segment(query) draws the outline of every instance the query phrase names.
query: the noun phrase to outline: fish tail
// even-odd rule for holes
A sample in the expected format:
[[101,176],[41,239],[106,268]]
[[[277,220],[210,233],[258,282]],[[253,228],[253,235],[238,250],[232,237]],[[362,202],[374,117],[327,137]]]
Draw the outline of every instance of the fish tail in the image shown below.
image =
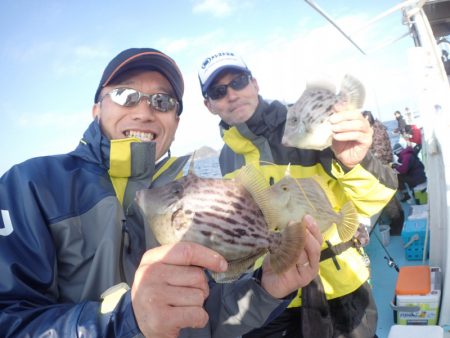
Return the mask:
[[344,204],[340,211],[341,218],[341,222],[337,226],[338,235],[343,242],[349,241],[353,236],[356,232],[359,226],[358,214],[355,207],[351,201]]
[[349,74],[346,74],[343,79],[341,84],[340,93],[344,94],[348,99],[348,104],[349,110],[362,108],[365,98],[365,89],[361,81]]
[[281,242],[279,246],[270,251],[270,265],[275,273],[281,273],[287,270],[295,264],[297,258],[304,247],[305,242],[306,228],[302,221],[297,222],[292,222],[285,228],[281,234]]
[[277,221],[278,210],[274,209],[273,205],[270,201],[269,194],[270,185],[266,180],[262,172],[253,164],[247,164],[241,168],[236,176],[236,181],[242,184],[242,185],[251,195],[263,214],[269,230],[273,230],[277,228],[276,219]]

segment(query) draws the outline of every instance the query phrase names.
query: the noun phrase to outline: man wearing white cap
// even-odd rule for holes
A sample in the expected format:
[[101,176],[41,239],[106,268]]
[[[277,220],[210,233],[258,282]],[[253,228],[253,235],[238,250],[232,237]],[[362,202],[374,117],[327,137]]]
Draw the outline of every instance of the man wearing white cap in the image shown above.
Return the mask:
[[[220,52],[208,56],[201,64],[198,75],[205,106],[212,113],[220,117],[220,132],[225,143],[221,151],[219,160],[222,174],[232,178],[245,163],[259,163],[261,171],[271,184],[283,178],[288,167],[292,177],[309,177],[317,175],[322,177],[332,192],[329,196],[335,210],[339,210],[349,199],[355,205],[361,217],[369,217],[380,211],[395,193],[397,183],[392,171],[385,168],[369,152],[372,140],[372,131],[368,122],[359,111],[344,111],[330,117],[333,134],[332,146],[322,151],[297,149],[283,146],[281,142],[287,111],[286,107],[278,101],[267,102],[260,96],[258,83],[242,58],[232,52]],[[341,242],[334,226],[331,231],[324,234],[320,268],[320,277],[298,292],[297,296],[283,313],[265,326],[251,332],[243,337],[276,337],[367,338],[376,336],[377,312],[368,281],[369,273],[359,247],[355,247],[355,241]]]
[[274,311],[287,305],[298,287],[306,285],[318,272],[321,238],[317,225],[310,218],[304,217],[303,222],[311,231],[307,245],[298,258],[298,264],[279,276],[265,268],[232,283],[217,284],[207,278],[206,269],[220,273],[227,269],[227,262],[221,255],[206,247],[193,243],[183,242],[160,246],[140,215],[135,199],[137,190],[161,186],[183,175],[183,169],[189,157],[171,158],[169,152],[183,108],[184,81],[177,64],[166,54],[151,48],[132,48],[123,51],[112,59],[105,69],[95,93],[92,111],[93,119],[75,150],[67,154],[34,158],[14,166],[0,178],[0,337],[193,337],[236,337],[264,323]]

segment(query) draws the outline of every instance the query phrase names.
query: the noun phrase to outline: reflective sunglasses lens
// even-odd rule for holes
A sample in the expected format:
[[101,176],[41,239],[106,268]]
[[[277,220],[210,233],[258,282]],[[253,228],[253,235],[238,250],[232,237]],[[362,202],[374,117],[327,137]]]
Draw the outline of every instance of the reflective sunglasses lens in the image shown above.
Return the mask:
[[227,94],[227,90],[228,86],[232,88],[234,90],[241,90],[245,88],[249,83],[249,79],[250,79],[249,75],[245,74],[243,74],[232,80],[230,83],[226,84],[219,85],[211,87],[207,90],[207,96],[214,100],[217,100],[222,98],[226,96]]
[[122,106],[126,106],[127,107],[135,105],[139,102],[140,95],[139,94],[136,90],[128,88],[117,88],[109,93],[110,96],[112,101]]
[[150,101],[153,108],[157,110],[162,112],[166,112],[175,108],[177,101],[173,98],[167,94],[158,93],[150,96]]
[[232,89],[236,90],[240,90],[246,87],[249,83],[249,76],[247,75],[241,75],[230,82],[229,85]]
[[226,96],[227,92],[227,85],[218,85],[212,87],[207,90],[207,94],[211,99],[216,100],[220,99]]

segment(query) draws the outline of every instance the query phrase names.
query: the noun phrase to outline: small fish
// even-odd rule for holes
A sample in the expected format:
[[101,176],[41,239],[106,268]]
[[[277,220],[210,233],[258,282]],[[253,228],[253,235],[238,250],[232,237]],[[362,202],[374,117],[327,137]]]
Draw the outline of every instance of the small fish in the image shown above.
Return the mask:
[[[304,246],[305,229],[299,219],[289,225],[281,232],[270,231],[261,210],[241,182],[256,181],[251,178],[242,175],[256,176],[260,174],[254,170],[245,170],[233,180],[216,178],[199,178],[190,169],[188,175],[162,186],[138,191],[136,195],[136,200],[146,220],[157,240],[161,244],[168,244],[180,241],[189,241],[201,244],[218,252],[229,262],[228,271],[218,274],[212,273],[214,279],[219,282],[226,282],[236,279],[244,272],[251,268],[257,259],[269,252],[270,263],[273,270],[278,273],[285,271],[295,264],[293,257],[297,257]],[[266,191],[268,184],[263,180],[257,180],[261,185],[253,184],[249,186],[253,194],[260,196],[262,191]]]
[[[319,176],[315,176],[308,178],[293,178],[288,173],[281,180],[269,187],[264,191],[255,190],[253,197],[263,212],[270,229],[275,230],[283,230],[291,221],[302,219],[305,214],[309,214],[315,219],[319,226],[322,233],[326,232],[334,224],[336,224],[338,235],[343,242],[350,240],[356,232],[359,226],[359,221],[357,212],[355,207],[351,201],[344,204],[339,212],[335,212],[324,190],[326,185]],[[251,182],[244,182],[244,186],[254,184]]]
[[296,103],[288,109],[284,133],[282,140],[283,145],[297,148],[322,150],[328,147],[332,144],[332,134],[331,125],[328,119],[331,115],[340,111],[349,111],[362,108],[365,97],[365,90],[363,85],[358,79],[348,74],[342,80],[340,91],[337,95],[336,85],[329,81],[320,80],[308,83],[303,93]]

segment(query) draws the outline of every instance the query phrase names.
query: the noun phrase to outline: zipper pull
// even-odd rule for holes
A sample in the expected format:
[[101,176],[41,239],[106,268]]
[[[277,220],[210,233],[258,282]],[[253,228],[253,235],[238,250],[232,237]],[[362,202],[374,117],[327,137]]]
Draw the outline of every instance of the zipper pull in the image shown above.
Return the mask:
[[131,252],[131,239],[129,233],[128,227],[126,221],[127,220],[122,220],[122,229],[123,243],[123,247],[129,255]]

